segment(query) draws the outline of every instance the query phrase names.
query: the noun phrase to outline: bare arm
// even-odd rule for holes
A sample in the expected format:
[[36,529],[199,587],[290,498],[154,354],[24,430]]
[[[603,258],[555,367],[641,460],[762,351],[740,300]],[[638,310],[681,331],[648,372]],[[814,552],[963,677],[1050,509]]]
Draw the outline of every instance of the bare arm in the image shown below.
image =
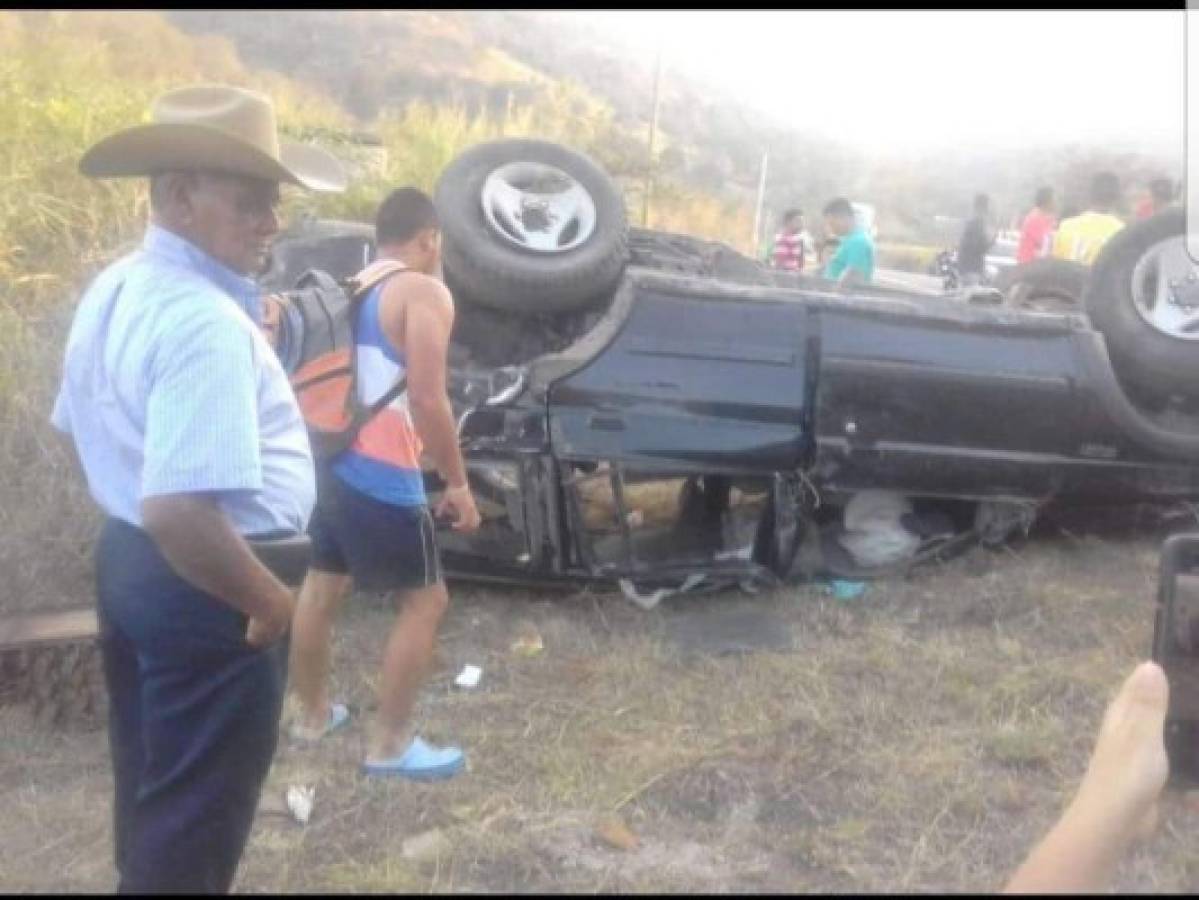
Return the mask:
[[447,390],[446,370],[449,339],[454,319],[452,301],[445,287],[430,278],[400,276],[389,283],[384,302],[384,328],[392,342],[403,349],[407,372],[407,395],[414,426],[444,479],[451,487],[466,484],[465,468],[458,445],[457,431]]
[[248,639],[256,645],[268,643],[283,632],[290,620],[294,601],[291,592],[259,561],[220,508],[214,496],[201,494],[177,494],[146,498],[141,506],[144,527],[174,571],[187,582],[244,613],[252,620]]
[[400,276],[389,282],[383,298],[383,327],[389,339],[403,350],[407,366],[407,396],[413,424],[447,485],[446,494],[438,510],[439,515],[449,511],[456,513],[454,528],[465,531],[475,530],[479,523],[479,516],[469,489],[465,466],[458,443],[457,427],[448,395],[446,377],[448,346],[454,318],[452,299],[444,285],[433,279]]

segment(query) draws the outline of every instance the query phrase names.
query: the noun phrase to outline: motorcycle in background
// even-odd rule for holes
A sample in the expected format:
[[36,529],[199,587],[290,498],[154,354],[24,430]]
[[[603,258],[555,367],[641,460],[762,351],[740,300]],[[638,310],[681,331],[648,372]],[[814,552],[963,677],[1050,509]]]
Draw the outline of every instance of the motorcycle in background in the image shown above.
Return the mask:
[[957,255],[955,250],[943,250],[937,255],[932,264],[930,274],[942,277],[944,291],[956,291],[960,286],[960,276],[957,266]]

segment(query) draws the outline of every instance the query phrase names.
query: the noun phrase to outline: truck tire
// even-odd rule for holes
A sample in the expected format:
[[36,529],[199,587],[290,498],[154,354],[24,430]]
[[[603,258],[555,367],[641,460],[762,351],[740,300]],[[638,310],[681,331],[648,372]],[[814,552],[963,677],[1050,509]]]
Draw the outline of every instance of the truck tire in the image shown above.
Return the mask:
[[1143,308],[1146,301],[1157,304],[1159,279],[1184,281],[1199,274],[1185,255],[1185,224],[1183,208],[1172,208],[1123,229],[1109,240],[1096,259],[1084,296],[1084,305],[1094,327],[1104,335],[1114,369],[1121,379],[1145,394],[1159,398],[1178,393],[1192,398],[1199,396],[1199,330],[1189,330],[1185,315],[1176,329],[1154,326],[1151,312]]
[[1012,306],[1040,308],[1044,306],[1058,310],[1072,306],[1081,307],[1082,299],[1090,273],[1089,267],[1072,261],[1050,258],[1041,258],[1009,269],[1002,273],[996,281],[996,287],[1003,292],[1007,304]]
[[623,197],[615,184],[593,161],[577,152],[547,141],[519,139],[484,143],[471,148],[454,160],[441,175],[433,195],[443,233],[443,262],[448,285],[467,302],[513,313],[529,314],[578,310],[610,294],[621,276],[628,257],[628,226]]

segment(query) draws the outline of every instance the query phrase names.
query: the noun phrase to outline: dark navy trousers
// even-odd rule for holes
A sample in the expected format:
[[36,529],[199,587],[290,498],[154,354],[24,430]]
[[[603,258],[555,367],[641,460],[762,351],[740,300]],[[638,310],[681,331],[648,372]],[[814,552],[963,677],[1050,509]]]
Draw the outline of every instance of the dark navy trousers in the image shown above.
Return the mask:
[[175,574],[146,532],[113,518],[104,524],[97,550],[97,587],[102,657],[110,701],[109,736],[115,783],[114,820],[116,865],[121,893],[225,893],[229,890],[250,832],[260,792],[276,748],[286,675],[286,642],[281,640],[266,650],[254,650],[245,641],[247,616],[195,588]]

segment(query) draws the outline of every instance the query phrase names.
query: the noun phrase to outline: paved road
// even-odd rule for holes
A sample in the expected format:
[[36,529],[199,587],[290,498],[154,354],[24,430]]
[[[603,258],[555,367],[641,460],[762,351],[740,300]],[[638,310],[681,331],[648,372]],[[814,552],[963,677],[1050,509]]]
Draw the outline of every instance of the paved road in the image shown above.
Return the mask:
[[874,282],[879,286],[941,296],[944,292],[942,279],[938,276],[887,269],[876,268],[874,275]]

